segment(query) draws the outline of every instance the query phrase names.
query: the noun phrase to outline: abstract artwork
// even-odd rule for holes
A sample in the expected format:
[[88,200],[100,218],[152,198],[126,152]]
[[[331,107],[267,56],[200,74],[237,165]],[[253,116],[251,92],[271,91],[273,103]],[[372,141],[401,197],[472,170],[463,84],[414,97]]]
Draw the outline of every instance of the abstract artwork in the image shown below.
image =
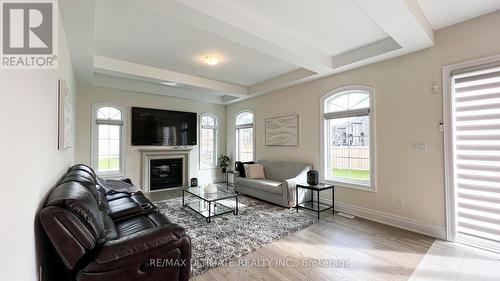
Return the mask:
[[299,146],[299,115],[290,115],[288,116],[276,117],[265,119],[265,145],[270,146]]
[[58,103],[59,107],[58,118],[58,149],[61,150],[69,148],[72,146],[72,142],[73,110],[73,105],[72,98],[67,85],[64,80],[60,79],[58,82]]

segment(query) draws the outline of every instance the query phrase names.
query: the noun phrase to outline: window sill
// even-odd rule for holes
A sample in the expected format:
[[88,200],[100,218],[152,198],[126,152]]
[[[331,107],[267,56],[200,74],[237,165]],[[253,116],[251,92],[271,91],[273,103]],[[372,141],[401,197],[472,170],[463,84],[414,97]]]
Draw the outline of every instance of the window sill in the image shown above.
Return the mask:
[[114,173],[101,173],[97,172],[96,174],[100,177],[104,179],[121,179],[126,177],[126,175],[120,172]]
[[203,170],[212,170],[220,168],[217,166],[200,166],[200,168],[198,169]]
[[376,187],[373,185],[363,184],[358,182],[342,181],[337,180],[333,179],[324,179],[324,182],[335,185],[336,186],[354,189],[371,192],[377,192]]

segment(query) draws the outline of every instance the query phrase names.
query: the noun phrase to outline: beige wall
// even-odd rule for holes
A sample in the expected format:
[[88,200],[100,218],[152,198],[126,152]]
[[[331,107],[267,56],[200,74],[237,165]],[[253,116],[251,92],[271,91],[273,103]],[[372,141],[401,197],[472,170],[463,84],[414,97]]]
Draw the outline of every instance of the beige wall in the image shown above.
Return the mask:
[[35,215],[40,202],[46,193],[73,162],[74,152],[73,148],[61,151],[57,149],[58,99],[57,91],[58,78],[66,80],[74,101],[76,91],[74,75],[62,24],[59,19],[59,68],[55,70],[0,70],[0,127],[2,132],[0,139],[0,177],[2,181],[2,196],[5,200],[1,203],[0,212],[0,220],[3,225],[0,242],[0,280],[20,281],[31,280],[38,280],[35,227]]
[[[224,153],[226,145],[225,140],[225,107],[221,105],[203,103],[189,100],[156,95],[91,86],[79,86],[78,89],[76,119],[77,119],[76,132],[76,161],[80,163],[90,164],[91,152],[91,109],[93,104],[101,102],[109,102],[126,109],[126,120],[125,124],[127,129],[126,140],[127,145],[126,152],[126,176],[131,178],[134,183],[140,185],[141,183],[141,162],[139,148],[131,145],[131,138],[130,111],[132,106],[195,112],[199,114],[206,112],[210,112],[214,114],[218,117],[219,125],[219,132],[218,153]],[[221,177],[220,169],[199,169],[199,155],[198,146],[195,146],[190,153],[190,176],[199,178],[199,183],[204,183],[218,180],[217,177]]]
[[[431,94],[431,85],[435,82],[441,84],[441,66],[500,53],[500,11],[477,19],[441,30],[436,32],[435,47],[408,55],[364,67],[234,104],[227,107],[228,143],[227,152],[234,155],[233,117],[241,110],[250,109],[256,111],[256,159],[278,159],[307,161],[319,169],[320,159],[320,98],[325,94],[339,87],[351,85],[363,85],[375,88],[376,141],[377,193],[344,188],[339,188],[336,193],[336,200],[346,203],[415,220],[424,224],[445,226],[444,170],[443,153],[443,134],[438,131],[438,124],[443,119],[442,108],[442,94]],[[264,145],[264,120],[269,117],[296,113],[300,114],[300,147],[276,147]],[[416,142],[425,142],[428,149],[424,152],[411,152],[411,144]],[[403,208],[397,208],[397,199],[403,199],[405,203]]]

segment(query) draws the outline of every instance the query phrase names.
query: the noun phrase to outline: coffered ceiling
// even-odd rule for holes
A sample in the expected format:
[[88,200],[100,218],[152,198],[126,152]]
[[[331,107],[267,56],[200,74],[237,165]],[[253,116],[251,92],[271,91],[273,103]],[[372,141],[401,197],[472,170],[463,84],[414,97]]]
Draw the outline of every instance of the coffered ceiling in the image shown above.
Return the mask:
[[[329,75],[433,46],[433,30],[490,12],[500,8],[499,0],[316,0],[305,1],[301,0],[90,0],[82,1],[60,0],[59,4],[77,78],[80,83],[197,100],[214,103],[229,103],[267,93]],[[216,65],[207,65],[203,60],[206,55],[216,56],[220,62]],[[175,86],[161,84],[166,82],[175,83]]]

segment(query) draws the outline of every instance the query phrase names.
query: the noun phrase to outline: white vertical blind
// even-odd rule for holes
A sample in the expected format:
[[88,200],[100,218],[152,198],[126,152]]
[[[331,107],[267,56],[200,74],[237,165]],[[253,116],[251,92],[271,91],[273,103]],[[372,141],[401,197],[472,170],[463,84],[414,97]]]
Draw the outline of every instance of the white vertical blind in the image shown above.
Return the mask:
[[486,69],[469,71],[453,75],[454,128],[454,157],[457,221],[457,240],[488,248],[500,252],[500,67]]

